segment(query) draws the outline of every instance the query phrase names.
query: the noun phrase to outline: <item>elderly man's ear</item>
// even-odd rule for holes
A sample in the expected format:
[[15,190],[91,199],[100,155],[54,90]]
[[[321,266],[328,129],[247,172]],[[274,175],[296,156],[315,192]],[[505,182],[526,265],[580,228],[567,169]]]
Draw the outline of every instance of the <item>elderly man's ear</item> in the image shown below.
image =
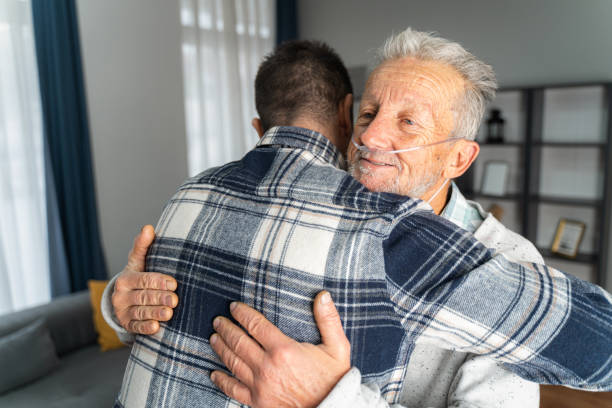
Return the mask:
[[444,178],[451,179],[459,177],[466,172],[477,157],[480,149],[478,143],[474,141],[463,139],[456,142],[448,156],[447,163],[443,173]]

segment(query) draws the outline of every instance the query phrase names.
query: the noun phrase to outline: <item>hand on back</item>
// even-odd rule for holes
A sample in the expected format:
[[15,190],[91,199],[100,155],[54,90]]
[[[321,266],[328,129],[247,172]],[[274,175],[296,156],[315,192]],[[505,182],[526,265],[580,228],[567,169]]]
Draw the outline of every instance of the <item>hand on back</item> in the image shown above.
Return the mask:
[[260,313],[252,308],[240,302],[233,302],[231,308],[231,315],[248,333],[225,317],[217,317],[213,322],[216,333],[212,335],[210,341],[213,349],[232,373],[234,378],[221,371],[214,371],[211,376],[214,383],[227,395],[244,404],[258,408],[269,407],[317,407],[350,368],[350,344],[343,330],[339,315],[328,293],[324,291],[318,294],[314,301],[314,317],[321,334],[321,344],[317,345],[297,342],[284,334]]
[[155,334],[159,329],[159,321],[169,321],[173,314],[173,309],[178,303],[178,297],[174,292],[177,286],[176,280],[172,276],[151,272],[145,272],[145,256],[156,235],[151,225],[146,225],[135,239],[133,247],[129,254],[127,264],[116,281],[112,297],[112,303],[116,317],[123,328],[132,333],[145,334]]

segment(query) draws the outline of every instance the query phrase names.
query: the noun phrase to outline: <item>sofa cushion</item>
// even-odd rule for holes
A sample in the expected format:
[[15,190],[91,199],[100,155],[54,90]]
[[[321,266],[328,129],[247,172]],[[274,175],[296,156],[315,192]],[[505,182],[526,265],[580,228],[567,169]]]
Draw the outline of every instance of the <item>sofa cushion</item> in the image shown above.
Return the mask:
[[124,348],[101,353],[99,346],[95,343],[89,346],[69,354],[61,358],[59,366],[50,374],[32,383],[16,389],[0,396],[0,407],[23,408],[83,408],[112,407],[120,389],[126,364],[130,353],[130,348]]
[[88,285],[90,292],[91,304],[93,311],[93,320],[95,329],[98,334],[98,342],[102,351],[105,351],[120,348],[126,345],[120,341],[116,333],[106,322],[102,314],[101,303],[103,293],[109,281],[89,280]]
[[40,318],[44,318],[46,322],[57,352],[57,356],[61,357],[65,354],[88,345],[94,344],[96,340],[96,335],[93,324],[91,304],[88,291],[82,291],[73,294],[56,298],[47,304],[0,316],[0,336],[10,333]]
[[53,342],[44,319],[38,319],[28,325],[0,338],[0,366],[3,370],[0,374],[0,394],[37,379],[54,369],[59,362]]

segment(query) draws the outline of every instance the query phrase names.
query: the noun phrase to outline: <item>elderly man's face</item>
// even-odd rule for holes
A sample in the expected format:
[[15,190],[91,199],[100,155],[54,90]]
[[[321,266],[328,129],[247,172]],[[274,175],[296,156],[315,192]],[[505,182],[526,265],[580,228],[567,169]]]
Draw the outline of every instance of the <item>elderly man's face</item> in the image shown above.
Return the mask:
[[[454,68],[434,61],[420,61],[410,57],[386,62],[377,67],[368,80],[361,103],[354,134],[356,142],[374,150],[398,150],[433,143],[451,137],[455,120],[453,110],[454,105],[464,89],[464,80]],[[450,146],[446,143],[414,151],[395,154],[383,153],[364,153],[357,150],[351,143],[348,154],[351,174],[371,191],[383,191],[424,198],[423,195],[436,187],[443,171]]]

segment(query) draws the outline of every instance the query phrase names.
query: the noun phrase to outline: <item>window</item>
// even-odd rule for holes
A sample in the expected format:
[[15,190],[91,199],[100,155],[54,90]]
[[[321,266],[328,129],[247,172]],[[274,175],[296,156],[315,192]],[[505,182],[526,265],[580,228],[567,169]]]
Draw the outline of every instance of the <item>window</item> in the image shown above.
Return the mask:
[[181,0],[181,6],[183,74],[189,170],[190,175],[194,175],[210,167],[220,165],[239,158],[256,144],[257,135],[251,126],[251,119],[256,116],[254,101],[254,78],[263,56],[271,51],[274,43],[273,26],[275,2],[271,0]]
[[44,176],[44,158],[41,111],[30,4],[24,0],[3,0],[0,4],[0,89],[0,314],[50,301],[50,280],[48,262],[47,227]]

